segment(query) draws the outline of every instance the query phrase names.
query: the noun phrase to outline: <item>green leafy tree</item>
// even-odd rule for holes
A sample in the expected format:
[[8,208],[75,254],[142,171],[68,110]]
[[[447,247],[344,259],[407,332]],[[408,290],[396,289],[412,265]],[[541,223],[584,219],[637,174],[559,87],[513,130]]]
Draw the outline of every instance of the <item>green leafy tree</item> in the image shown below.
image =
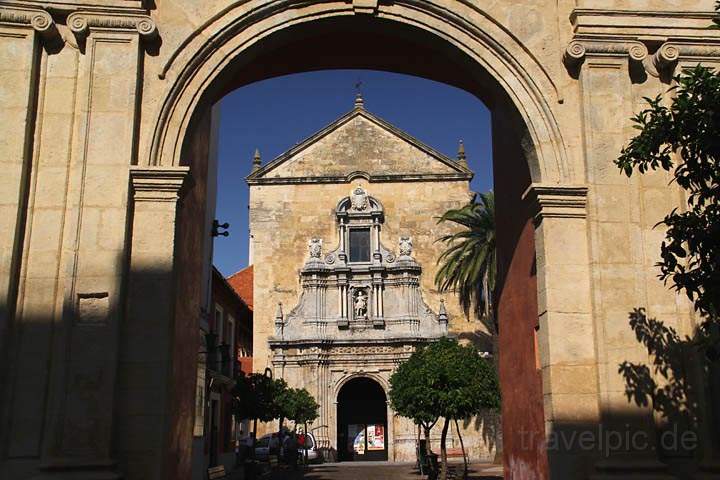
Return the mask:
[[676,86],[670,89],[671,98],[665,99],[661,96],[646,100],[648,106],[632,119],[640,133],[623,150],[616,163],[629,177],[636,170],[640,172],[661,169],[671,172],[673,179],[685,192],[686,208],[672,210],[658,225],[666,226],[666,235],[661,247],[660,278],[677,291],[685,293],[705,321],[703,326],[708,356],[718,358],[718,329],[720,306],[720,74],[703,66],[698,66],[675,78]]
[[292,421],[297,425],[301,424],[312,423],[318,418],[319,412],[319,405],[310,393],[305,389],[288,388],[285,392],[283,392],[279,399],[280,408],[282,417]]
[[[287,388],[279,398],[279,404],[282,416],[294,422],[296,427],[302,423],[306,434],[308,431],[308,424],[313,422],[319,417],[319,405],[311,394],[305,389]],[[307,449],[305,449],[304,454],[305,463],[307,463]]]
[[232,392],[233,400],[233,413],[238,420],[253,420],[253,431],[257,437],[257,421],[268,422],[278,418],[283,414],[280,400],[283,394],[288,389],[285,381],[281,379],[275,379],[262,373],[255,373],[248,375],[238,376]]
[[451,209],[439,218],[438,223],[452,222],[463,227],[454,233],[442,236],[437,241],[446,244],[446,249],[438,259],[439,269],[435,277],[435,284],[441,292],[452,291],[456,292],[461,306],[468,317],[471,312],[484,320],[493,333],[497,333],[498,327],[495,317],[492,303],[496,282],[497,272],[494,195],[492,191],[487,193],[475,197],[472,202],[458,209]]
[[[434,423],[440,417],[444,418],[441,440],[441,480],[447,479],[447,457],[446,440],[450,422],[456,419],[465,419],[480,413],[482,409],[494,409],[500,406],[499,385],[495,369],[491,362],[481,357],[476,348],[471,345],[460,345],[455,339],[443,338],[438,341],[417,349],[408,361],[402,364],[391,378],[390,399],[394,409],[401,415],[412,419],[418,424]],[[425,433],[429,445],[429,427]]]
[[426,453],[430,454],[430,434],[431,430],[438,420],[437,408],[437,400],[429,380],[431,378],[430,371],[433,366],[426,361],[425,356],[426,350],[420,347],[411,355],[409,359],[401,364],[390,379],[390,389],[389,396],[392,407],[399,415],[412,419],[415,424],[422,427],[426,443]]

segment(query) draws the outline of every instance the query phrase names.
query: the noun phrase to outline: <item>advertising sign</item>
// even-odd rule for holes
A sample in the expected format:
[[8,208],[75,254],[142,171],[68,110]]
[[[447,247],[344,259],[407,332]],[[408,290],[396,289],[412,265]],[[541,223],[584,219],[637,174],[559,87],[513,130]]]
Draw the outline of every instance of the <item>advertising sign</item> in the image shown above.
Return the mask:
[[367,435],[367,447],[369,451],[378,450],[385,450],[384,431],[384,425],[380,424],[374,424],[376,425],[369,424],[366,429]]

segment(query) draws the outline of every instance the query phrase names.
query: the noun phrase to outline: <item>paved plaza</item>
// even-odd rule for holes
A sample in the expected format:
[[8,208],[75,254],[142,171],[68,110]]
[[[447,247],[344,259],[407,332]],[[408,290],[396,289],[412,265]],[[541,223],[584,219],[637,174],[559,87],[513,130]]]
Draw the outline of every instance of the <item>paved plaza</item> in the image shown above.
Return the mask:
[[[311,466],[307,471],[298,471],[282,470],[275,472],[268,477],[263,477],[273,480],[400,480],[420,480],[427,477],[421,476],[413,464],[401,464],[381,462],[363,462],[361,463],[340,463]],[[474,480],[502,480],[502,466],[487,464],[471,464],[468,478]],[[462,478],[462,464],[453,463],[451,467],[449,478],[456,479]]]

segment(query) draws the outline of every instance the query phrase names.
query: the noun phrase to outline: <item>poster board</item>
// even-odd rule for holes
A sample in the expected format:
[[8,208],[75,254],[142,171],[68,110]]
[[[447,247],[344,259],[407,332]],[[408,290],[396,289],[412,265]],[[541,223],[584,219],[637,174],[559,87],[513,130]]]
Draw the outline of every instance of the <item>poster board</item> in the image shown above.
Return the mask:
[[384,424],[369,424],[366,429],[367,447],[368,451],[376,451],[385,449],[385,445]]

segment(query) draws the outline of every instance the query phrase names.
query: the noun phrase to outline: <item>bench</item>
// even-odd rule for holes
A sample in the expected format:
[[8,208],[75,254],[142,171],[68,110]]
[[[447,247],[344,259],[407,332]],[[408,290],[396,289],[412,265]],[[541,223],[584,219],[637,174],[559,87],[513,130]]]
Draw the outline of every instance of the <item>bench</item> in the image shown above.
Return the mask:
[[226,478],[227,476],[226,474],[225,467],[221,465],[220,466],[210,467],[207,471],[208,475],[208,479],[211,480]]
[[463,458],[463,452],[461,448],[450,448],[446,449],[447,458]]

